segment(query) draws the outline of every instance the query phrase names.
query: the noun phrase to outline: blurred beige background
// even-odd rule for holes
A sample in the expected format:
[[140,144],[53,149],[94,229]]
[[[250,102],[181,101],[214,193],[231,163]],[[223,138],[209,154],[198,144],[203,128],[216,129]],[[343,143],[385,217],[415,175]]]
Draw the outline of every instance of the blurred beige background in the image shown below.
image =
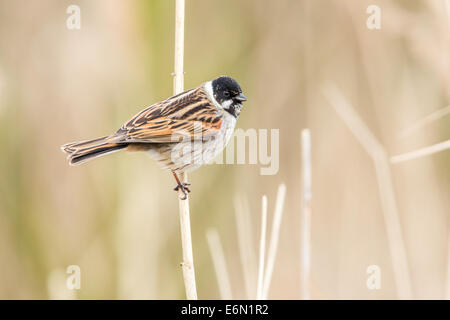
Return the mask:
[[[352,105],[391,157],[445,141],[450,138],[450,116],[444,116],[414,131],[407,131],[419,121],[450,104],[450,13],[445,0],[401,1],[331,0],[230,1],[188,0],[186,7],[185,54],[185,88],[191,88],[224,73],[237,79],[249,99],[236,126],[243,129],[280,129],[280,167],[277,175],[261,176],[260,165],[210,165],[192,173],[191,215],[199,299],[221,298],[205,234],[212,227],[221,235],[234,298],[246,298],[238,244],[234,198],[249,202],[255,257],[259,235],[261,195],[268,195],[270,228],[278,184],[286,183],[287,192],[277,257],[269,297],[276,299],[298,299],[300,295],[300,244],[301,172],[300,131],[306,127],[311,129],[313,157],[312,248],[312,299],[393,299],[398,298],[377,179],[372,159],[323,95],[324,84],[333,83]],[[119,153],[76,167],[69,167],[59,147],[62,143],[108,135],[139,110],[172,94],[174,23],[174,0],[122,1],[0,0],[0,231],[0,299],[80,298],[85,299],[184,299],[177,199],[172,176],[144,155]],[[409,267],[413,298],[444,299],[447,291],[449,193],[450,189],[450,151],[446,151],[390,166]],[[66,269],[70,264],[81,267],[81,289],[73,293],[65,288]],[[66,29],[66,8],[73,3],[81,7],[81,30]],[[376,264],[382,269],[381,290],[367,290],[367,266]],[[381,9],[381,30],[368,30],[366,7],[376,3]]]

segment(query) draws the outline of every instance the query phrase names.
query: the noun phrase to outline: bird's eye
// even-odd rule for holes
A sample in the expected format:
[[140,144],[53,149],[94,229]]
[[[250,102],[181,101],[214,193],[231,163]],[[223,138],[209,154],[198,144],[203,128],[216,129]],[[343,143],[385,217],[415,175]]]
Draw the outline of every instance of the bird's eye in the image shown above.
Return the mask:
[[229,96],[230,98],[230,92],[228,91],[224,91],[224,97],[228,98]]

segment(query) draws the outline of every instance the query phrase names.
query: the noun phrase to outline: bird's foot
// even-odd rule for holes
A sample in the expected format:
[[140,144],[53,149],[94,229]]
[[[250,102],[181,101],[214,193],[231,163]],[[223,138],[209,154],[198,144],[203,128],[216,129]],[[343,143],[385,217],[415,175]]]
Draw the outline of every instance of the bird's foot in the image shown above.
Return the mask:
[[191,184],[186,182],[181,182],[173,189],[176,191],[182,190],[181,191],[183,194],[184,195],[179,198],[182,200],[186,200],[187,198],[187,194],[191,192],[191,191],[188,186]]

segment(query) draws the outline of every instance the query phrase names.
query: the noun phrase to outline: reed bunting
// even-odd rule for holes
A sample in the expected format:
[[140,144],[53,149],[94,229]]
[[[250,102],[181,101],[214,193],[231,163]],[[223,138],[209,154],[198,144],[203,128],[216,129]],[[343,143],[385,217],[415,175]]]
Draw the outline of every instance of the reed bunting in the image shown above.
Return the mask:
[[242,107],[242,102],[247,100],[237,82],[229,77],[221,76],[198,87],[176,95],[147,107],[128,121],[114,134],[92,140],[69,143],[62,146],[62,150],[68,154],[68,160],[71,165],[77,165],[100,156],[121,150],[146,152],[166,169],[171,171],[177,182],[176,191],[181,190],[184,195],[181,199],[186,199],[189,191],[188,183],[181,182],[177,174],[194,170],[215,157],[225,147],[232,135]]

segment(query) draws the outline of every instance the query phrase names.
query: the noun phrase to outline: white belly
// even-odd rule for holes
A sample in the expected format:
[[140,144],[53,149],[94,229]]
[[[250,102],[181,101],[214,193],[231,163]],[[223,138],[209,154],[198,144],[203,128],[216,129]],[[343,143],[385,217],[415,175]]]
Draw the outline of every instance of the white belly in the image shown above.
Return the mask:
[[206,163],[212,160],[225,148],[228,143],[234,132],[235,127],[236,123],[236,118],[225,111],[225,113],[222,126],[220,132],[215,139],[209,140],[203,143],[204,154],[203,155],[203,163]]
[[158,160],[164,169],[168,169],[177,172],[188,172],[196,169],[208,162],[212,160],[225,148],[233,134],[236,123],[236,118],[227,112],[224,112],[223,122],[220,130],[215,136],[209,137],[203,141],[188,142],[184,143],[182,142],[172,146],[166,145],[166,149],[150,150],[149,155],[156,160]]

